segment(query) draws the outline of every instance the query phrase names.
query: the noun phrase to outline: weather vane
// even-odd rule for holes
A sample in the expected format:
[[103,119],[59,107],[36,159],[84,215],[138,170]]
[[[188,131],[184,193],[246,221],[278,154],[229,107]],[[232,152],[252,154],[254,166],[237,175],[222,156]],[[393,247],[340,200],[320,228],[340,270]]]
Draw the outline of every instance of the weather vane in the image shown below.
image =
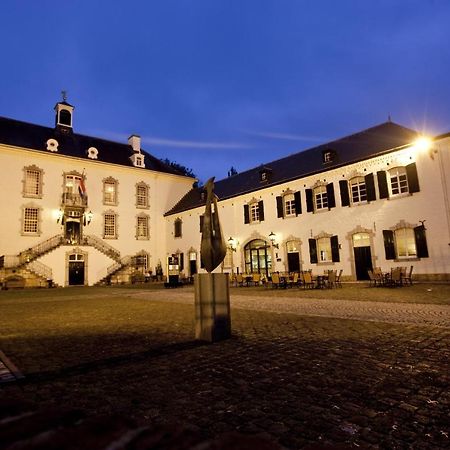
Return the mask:
[[64,102],[67,101],[67,92],[66,90],[62,90],[61,92],[62,98]]

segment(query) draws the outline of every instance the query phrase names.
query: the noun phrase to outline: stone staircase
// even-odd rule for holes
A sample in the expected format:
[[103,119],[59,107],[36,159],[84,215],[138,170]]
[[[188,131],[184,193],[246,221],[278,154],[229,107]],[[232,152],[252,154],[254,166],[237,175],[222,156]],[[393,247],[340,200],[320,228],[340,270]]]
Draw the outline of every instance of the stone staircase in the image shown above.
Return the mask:
[[126,256],[118,260],[113,264],[107,268],[107,274],[95,284],[100,285],[111,284],[114,277],[115,281],[113,284],[120,284],[121,279],[124,282],[129,282],[131,276],[134,271],[131,266],[134,258],[131,256]]

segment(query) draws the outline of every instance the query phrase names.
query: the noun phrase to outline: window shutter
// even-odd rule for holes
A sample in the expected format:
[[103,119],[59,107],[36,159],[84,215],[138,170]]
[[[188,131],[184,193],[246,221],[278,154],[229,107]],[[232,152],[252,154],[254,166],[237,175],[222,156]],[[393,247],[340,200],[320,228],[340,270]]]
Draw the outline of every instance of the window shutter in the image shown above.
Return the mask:
[[250,223],[249,206],[250,205],[244,205],[244,223],[246,224]]
[[180,271],[184,270],[184,253],[180,253],[179,256],[179,269]]
[[334,188],[333,183],[329,183],[326,187],[328,204],[328,208],[330,209],[335,207],[336,206],[335,199]]
[[340,261],[339,248],[338,236],[336,235],[335,235],[330,238],[331,247],[332,259],[333,262],[338,262]]
[[350,204],[348,181],[344,180],[340,180],[339,183],[340,187],[341,205],[344,206],[349,206]]
[[302,213],[301,200],[301,196],[300,191],[298,191],[294,193],[295,205],[295,211],[297,216]]
[[202,233],[204,219],[204,215],[200,215],[199,220],[200,218],[200,223],[199,221],[200,227],[200,233]]
[[262,200],[258,202],[259,216],[259,218],[260,222],[264,221],[264,205]]
[[279,196],[276,197],[277,207],[277,216],[278,218],[282,218],[284,217],[283,206],[283,197]]
[[416,164],[417,163],[412,163],[406,166],[406,170],[408,182],[409,193],[419,192],[420,190],[417,171]]
[[417,256],[420,257],[427,257],[429,256],[428,251],[425,231],[425,227],[422,225],[419,226],[414,228]]
[[367,198],[368,201],[372,201],[376,200],[376,196],[373,173],[370,173],[364,177],[365,181],[366,188]]
[[317,244],[315,239],[308,239],[309,243],[310,261],[312,263],[316,263],[318,262],[317,251]]
[[307,212],[312,212],[314,211],[313,194],[313,190],[311,189],[305,189],[306,197]]
[[394,232],[390,230],[383,230],[383,234],[385,251],[385,256],[387,260],[391,260],[395,259],[396,256],[395,251]]
[[377,174],[378,183],[380,199],[387,198],[389,198],[389,194],[387,182],[387,175],[385,171],[378,171]]

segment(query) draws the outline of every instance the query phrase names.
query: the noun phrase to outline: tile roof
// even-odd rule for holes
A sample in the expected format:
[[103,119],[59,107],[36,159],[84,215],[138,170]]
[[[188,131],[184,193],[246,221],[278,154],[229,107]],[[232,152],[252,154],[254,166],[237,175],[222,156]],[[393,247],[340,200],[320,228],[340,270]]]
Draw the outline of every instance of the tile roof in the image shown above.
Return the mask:
[[[392,122],[386,122],[351,135],[288,156],[224,179],[215,182],[215,192],[220,200],[234,197],[286,182],[369,158],[382,153],[391,151],[396,148],[407,145],[414,141],[418,136],[417,132]],[[165,216],[175,214],[201,206],[205,203],[202,193],[202,187],[190,190]],[[332,162],[323,163],[323,152],[331,151],[334,156]],[[269,169],[268,181],[261,183],[260,172]]]
[[[129,158],[134,152],[128,143],[119,143],[97,138],[74,133],[63,133],[56,128],[52,128],[28,123],[7,118],[0,117],[0,144],[4,144],[36,150],[40,150],[44,152],[50,153],[46,148],[46,143],[48,139],[56,139],[59,145],[57,154],[85,159],[89,159],[87,155],[87,150],[91,147],[95,147],[98,151],[98,161],[127,166],[134,167]],[[157,158],[146,152],[142,151],[145,156],[145,169],[177,175],[184,175]]]

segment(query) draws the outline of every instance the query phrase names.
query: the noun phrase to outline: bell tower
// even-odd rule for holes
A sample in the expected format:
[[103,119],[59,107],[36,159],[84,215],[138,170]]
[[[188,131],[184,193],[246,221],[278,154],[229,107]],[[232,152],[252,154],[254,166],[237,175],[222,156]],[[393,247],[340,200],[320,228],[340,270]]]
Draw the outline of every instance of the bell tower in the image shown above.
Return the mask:
[[74,106],[70,105],[67,101],[67,92],[62,90],[62,101],[58,102],[55,106],[55,110],[56,114],[55,119],[55,128],[63,133],[67,134],[73,132],[73,114]]

